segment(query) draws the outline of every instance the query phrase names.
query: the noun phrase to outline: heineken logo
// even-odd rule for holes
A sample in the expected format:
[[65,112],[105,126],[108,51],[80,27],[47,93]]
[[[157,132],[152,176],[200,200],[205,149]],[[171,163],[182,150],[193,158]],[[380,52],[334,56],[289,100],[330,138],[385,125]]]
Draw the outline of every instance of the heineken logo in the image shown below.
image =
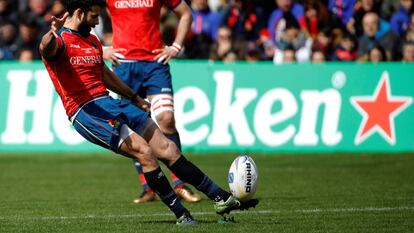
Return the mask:
[[[388,151],[413,150],[414,127],[412,123],[414,112],[412,106],[414,81],[405,69],[411,68],[404,65],[404,74],[395,69],[378,72],[376,66],[364,72],[325,67],[330,71],[319,70],[318,66],[312,66],[311,72],[305,72],[300,69],[291,69],[284,73],[283,69],[270,65],[261,74],[263,79],[259,78],[258,71],[249,67],[245,72],[240,72],[245,66],[229,69],[201,68],[196,64],[192,67],[180,63],[174,64],[174,68],[186,71],[174,75],[174,98],[177,129],[180,133],[182,143],[185,148],[205,150],[215,150],[290,151],[356,151],[383,150]],[[61,150],[79,150],[90,151],[98,148],[88,143],[73,129],[65,114],[62,104],[53,87],[46,71],[40,65],[33,69],[25,69],[20,66],[0,68],[0,151],[15,150],[43,150],[42,148]],[[110,127],[118,128],[119,122],[113,119],[107,121]],[[193,76],[194,72],[200,76]]]

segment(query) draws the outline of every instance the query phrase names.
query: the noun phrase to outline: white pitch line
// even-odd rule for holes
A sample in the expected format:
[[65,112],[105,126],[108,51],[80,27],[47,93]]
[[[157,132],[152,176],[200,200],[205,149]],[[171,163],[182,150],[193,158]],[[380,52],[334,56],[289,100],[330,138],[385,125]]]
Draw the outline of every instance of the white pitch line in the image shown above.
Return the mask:
[[377,212],[396,211],[409,211],[414,210],[414,207],[366,207],[364,208],[348,208],[340,209],[342,208],[322,209],[311,209],[297,210],[294,212],[306,213],[335,212]]
[[[279,213],[302,213],[306,214],[319,213],[346,212],[379,212],[402,211],[414,211],[414,207],[405,206],[407,207],[375,207],[353,208],[338,208],[322,209],[318,208],[314,209],[307,209],[285,210],[270,210],[236,211],[232,213],[239,214],[272,214]],[[153,216],[173,216],[173,213],[155,213],[151,214],[131,214],[109,215],[92,215],[70,216],[44,216],[32,217],[10,216],[4,216],[0,217],[0,220],[10,220],[8,221],[19,220],[59,220],[94,219],[105,219],[128,218],[135,218]],[[192,215],[204,216],[205,215],[216,215],[216,213],[212,211],[208,212],[192,212]]]

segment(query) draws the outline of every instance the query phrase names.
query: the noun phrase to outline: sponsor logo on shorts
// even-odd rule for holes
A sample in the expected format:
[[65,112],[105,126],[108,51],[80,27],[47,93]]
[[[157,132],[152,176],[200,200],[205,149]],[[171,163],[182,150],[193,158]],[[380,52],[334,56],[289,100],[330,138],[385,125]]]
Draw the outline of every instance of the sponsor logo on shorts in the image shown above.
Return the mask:
[[114,119],[109,119],[111,120],[107,120],[107,121],[110,126],[114,128],[118,128],[120,126],[120,122]]

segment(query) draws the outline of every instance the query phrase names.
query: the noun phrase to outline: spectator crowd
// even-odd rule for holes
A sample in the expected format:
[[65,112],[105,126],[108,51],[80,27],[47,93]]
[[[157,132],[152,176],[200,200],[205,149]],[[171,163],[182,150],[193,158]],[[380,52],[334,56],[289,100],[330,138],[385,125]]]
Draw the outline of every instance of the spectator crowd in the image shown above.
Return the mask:
[[[218,0],[186,0],[192,9],[193,15],[192,29],[187,38],[179,58],[186,59],[207,59],[228,62],[242,60],[250,62],[259,61],[272,61],[276,64],[298,62],[348,61],[371,62],[396,61],[414,62],[414,21],[413,0]],[[29,61],[41,58],[37,49],[42,35],[48,31],[51,16],[61,16],[65,11],[61,0],[0,0],[0,60],[12,60]],[[173,43],[177,22],[176,17],[167,9],[163,9],[161,29],[165,44]],[[110,46],[112,38],[110,17],[103,10],[99,26],[93,30],[105,46]]]

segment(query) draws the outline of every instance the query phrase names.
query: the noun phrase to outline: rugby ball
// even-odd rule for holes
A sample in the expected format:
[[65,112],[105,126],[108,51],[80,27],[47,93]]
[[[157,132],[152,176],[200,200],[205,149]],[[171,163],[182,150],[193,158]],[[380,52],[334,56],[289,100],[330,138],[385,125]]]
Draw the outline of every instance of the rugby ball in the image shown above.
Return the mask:
[[232,163],[229,172],[228,176],[228,180],[230,191],[235,197],[242,201],[247,201],[253,197],[256,190],[258,179],[258,172],[257,167],[255,163],[251,157],[247,155],[239,155]]

